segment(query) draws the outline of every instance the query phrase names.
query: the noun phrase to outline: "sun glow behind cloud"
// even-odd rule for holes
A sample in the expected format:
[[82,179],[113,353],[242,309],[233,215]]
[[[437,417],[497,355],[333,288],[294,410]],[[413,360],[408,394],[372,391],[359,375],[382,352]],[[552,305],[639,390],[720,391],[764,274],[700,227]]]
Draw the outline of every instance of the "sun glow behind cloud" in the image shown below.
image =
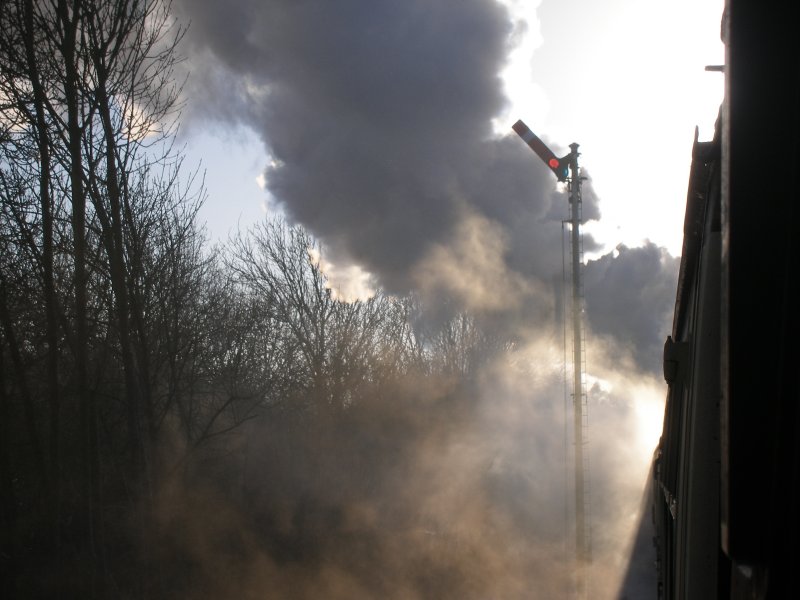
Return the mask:
[[516,116],[522,102],[534,106],[541,115],[546,115],[549,109],[548,97],[532,75],[530,65],[534,53],[543,43],[537,11],[541,1],[527,2],[523,0],[500,0],[508,9],[513,22],[512,45],[506,65],[500,75],[505,92],[511,102],[503,113],[494,119],[493,126],[496,135],[507,135],[509,131],[509,124],[514,122],[520,117]]
[[308,248],[309,256],[312,262],[317,266],[327,279],[326,287],[330,290],[332,298],[348,303],[367,300],[375,296],[376,292],[373,276],[356,264],[341,266],[327,260],[318,248]]
[[581,143],[582,163],[601,199],[602,219],[586,227],[608,250],[620,243],[638,247],[646,238],[667,247],[673,255],[680,254],[683,212],[694,125],[699,125],[701,139],[711,139],[722,94],[722,75],[704,71],[705,64],[722,64],[724,49],[719,37],[722,3],[718,1],[699,3],[682,0],[665,5],[624,0],[604,5],[564,6],[557,14],[552,6],[507,0],[520,36],[502,76],[510,107],[495,123],[498,133],[507,132],[514,121],[520,117],[559,151],[572,142]]

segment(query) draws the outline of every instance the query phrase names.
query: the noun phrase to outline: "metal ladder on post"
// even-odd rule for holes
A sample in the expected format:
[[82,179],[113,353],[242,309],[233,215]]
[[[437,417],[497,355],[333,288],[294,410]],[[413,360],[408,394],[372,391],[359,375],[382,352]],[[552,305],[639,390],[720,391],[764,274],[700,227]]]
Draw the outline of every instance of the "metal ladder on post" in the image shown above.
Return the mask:
[[[587,354],[585,308],[585,284],[584,279],[580,277],[579,295],[581,327],[581,342],[583,350],[581,357],[581,382],[582,428],[583,433],[582,437],[584,449],[583,456],[584,499],[586,543],[586,551],[587,562],[591,563],[592,557],[592,530],[591,507],[591,459],[589,449],[590,442],[589,427],[589,407],[586,375],[587,371]],[[584,267],[584,246],[583,233],[579,237],[579,255],[578,259],[579,269]],[[579,187],[578,219],[583,225],[582,212],[582,200]]]

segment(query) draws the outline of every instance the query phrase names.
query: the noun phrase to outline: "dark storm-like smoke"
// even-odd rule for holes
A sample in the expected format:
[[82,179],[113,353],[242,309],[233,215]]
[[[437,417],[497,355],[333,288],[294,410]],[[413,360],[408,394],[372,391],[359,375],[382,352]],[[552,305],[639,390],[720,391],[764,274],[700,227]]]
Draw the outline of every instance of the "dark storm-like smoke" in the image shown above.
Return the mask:
[[[180,0],[178,13],[190,23],[186,53],[190,70],[188,122],[242,123],[256,131],[272,154],[266,169],[268,187],[290,218],[312,230],[335,260],[354,261],[376,276],[378,284],[392,292],[423,291],[434,304],[494,312],[511,311],[528,323],[552,318],[550,283],[561,269],[560,221],[568,216],[567,194],[557,190],[551,173],[516,136],[494,137],[491,123],[506,103],[498,74],[521,31],[500,3],[484,0],[337,2],[310,0],[299,2],[239,0],[225,3]],[[651,246],[608,255],[587,267],[589,325],[633,348],[640,365],[654,371],[654,349],[660,345],[663,302],[671,302],[676,263],[652,258],[661,251]],[[587,220],[600,218],[599,202],[588,180],[583,187],[583,218]],[[585,238],[585,251],[598,249],[590,235]]]
[[[258,132],[273,157],[265,173],[268,188],[290,217],[308,227],[334,255],[357,262],[377,276],[380,284],[394,292],[423,287],[475,309],[494,309],[496,302],[480,292],[482,286],[515,303],[531,298],[532,290],[522,282],[549,278],[560,263],[557,222],[566,211],[566,196],[556,191],[552,175],[516,136],[494,137],[491,122],[505,104],[499,76],[516,33],[506,9],[498,3],[479,0],[380,2],[314,0],[299,2],[201,2],[183,3],[190,20],[190,117],[244,123]],[[595,219],[599,213],[593,195],[586,194],[584,216]],[[477,289],[478,300],[466,290]]]
[[661,366],[660,359],[664,340],[669,331],[666,327],[671,321],[679,259],[669,255],[666,250],[648,241],[644,246],[632,248],[621,245],[613,252],[588,262],[584,271],[587,311],[590,325],[595,334],[616,338],[633,357],[638,368],[656,373]]

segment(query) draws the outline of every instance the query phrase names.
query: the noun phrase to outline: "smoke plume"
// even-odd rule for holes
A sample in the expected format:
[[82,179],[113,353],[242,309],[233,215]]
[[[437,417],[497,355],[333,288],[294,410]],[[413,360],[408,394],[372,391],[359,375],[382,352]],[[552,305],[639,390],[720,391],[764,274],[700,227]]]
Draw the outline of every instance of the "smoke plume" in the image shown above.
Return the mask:
[[[403,292],[427,285],[436,275],[466,271],[471,282],[507,279],[501,288],[514,305],[524,302],[530,289],[515,283],[522,279],[548,281],[559,260],[558,229],[549,221],[561,219],[566,206],[565,194],[555,191],[551,173],[515,136],[495,137],[491,122],[506,105],[499,76],[517,32],[504,5],[483,0],[436,2],[254,2],[242,0],[221,6],[215,2],[181,3],[191,25],[189,32],[191,77],[188,90],[190,121],[207,118],[246,124],[260,135],[271,155],[264,172],[266,185],[291,219],[301,223],[318,236],[335,262],[355,262],[374,274],[388,291]],[[431,293],[444,291],[462,305],[475,307],[466,283],[445,275]],[[594,196],[587,192],[583,214],[594,219],[599,213]],[[483,242],[500,229],[503,247],[487,248]]]

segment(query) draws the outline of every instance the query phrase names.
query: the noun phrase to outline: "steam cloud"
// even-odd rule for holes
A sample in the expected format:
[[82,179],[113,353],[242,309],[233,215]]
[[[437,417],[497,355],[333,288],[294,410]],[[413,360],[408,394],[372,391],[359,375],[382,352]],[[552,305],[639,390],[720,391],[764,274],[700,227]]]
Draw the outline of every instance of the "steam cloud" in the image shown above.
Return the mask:
[[[209,119],[253,128],[270,151],[265,182],[288,216],[316,234],[336,263],[354,262],[365,268],[390,292],[418,291],[433,305],[464,308],[498,318],[497,327],[515,327],[531,343],[517,357],[522,370],[486,372],[465,409],[449,405],[430,422],[377,407],[371,422],[337,424],[353,434],[327,441],[307,432],[288,438],[274,430],[259,433],[258,464],[246,473],[264,478],[247,489],[265,507],[261,526],[288,544],[279,552],[245,544],[248,562],[238,568],[250,589],[294,590],[294,597],[418,597],[528,597],[538,581],[542,597],[554,597],[565,585],[558,564],[562,532],[555,524],[563,513],[562,468],[563,420],[553,413],[562,396],[560,373],[531,373],[535,363],[558,364],[559,336],[552,332],[552,281],[561,272],[561,222],[567,211],[566,195],[555,189],[551,172],[514,136],[496,137],[491,125],[506,103],[498,75],[518,33],[504,5],[488,0],[339,1],[179,0],[177,9],[191,24],[189,32],[189,125]],[[624,570],[626,534],[636,522],[642,479],[630,482],[630,464],[642,478],[648,450],[631,444],[618,431],[635,429],[641,390],[658,391],[657,360],[673,299],[677,261],[652,245],[621,249],[586,265],[587,321],[599,338],[591,360],[600,381],[589,396],[598,425],[593,436],[597,530],[595,540],[602,568]],[[600,218],[599,201],[588,182],[584,189],[584,219]],[[369,532],[376,555],[363,555],[364,530],[389,524],[395,529]],[[365,565],[385,570],[383,579],[354,580]],[[426,590],[425,581],[450,581],[451,590]],[[394,464],[370,463],[360,453],[394,458]],[[339,467],[318,462],[331,453],[343,459]],[[441,398],[439,393],[417,389],[414,398]],[[586,251],[598,246],[587,236]],[[460,558],[441,562],[447,552]]]
[[[223,491],[204,487],[208,466],[191,483],[164,490],[158,502],[167,544],[156,557],[169,572],[177,555],[184,580],[172,582],[174,597],[340,599],[384,597],[406,599],[552,598],[569,597],[573,532],[565,525],[574,508],[564,497],[564,483],[572,478],[571,463],[564,458],[564,420],[561,379],[552,337],[547,337],[516,352],[517,368],[495,363],[484,370],[478,382],[465,385],[443,380],[410,381],[382,392],[358,410],[304,417],[280,411],[253,425],[242,446],[218,467],[230,481]],[[627,565],[629,538],[640,514],[641,478],[631,477],[628,469],[646,470],[646,452],[613,432],[634,430],[636,385],[617,376],[614,398],[601,400],[593,432],[594,495],[593,562],[590,577],[593,599],[613,598]]]

